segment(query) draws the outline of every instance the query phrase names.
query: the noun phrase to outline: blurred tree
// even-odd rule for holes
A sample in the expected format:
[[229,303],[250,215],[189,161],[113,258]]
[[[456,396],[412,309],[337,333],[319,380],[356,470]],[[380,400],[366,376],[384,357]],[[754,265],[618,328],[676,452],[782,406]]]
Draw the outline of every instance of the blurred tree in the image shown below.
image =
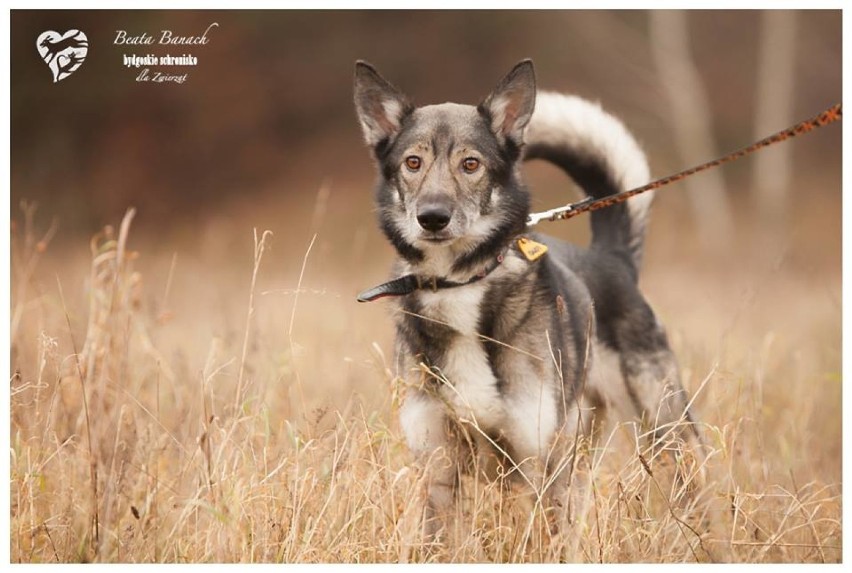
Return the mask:
[[[793,114],[794,98],[794,75],[796,60],[796,37],[797,19],[796,12],[784,10],[770,10],[762,12],[757,82],[755,100],[755,116],[754,131],[755,139],[761,138],[794,122]],[[783,228],[787,213],[792,166],[793,145],[779,145],[755,156],[753,162],[753,189],[758,211],[764,214],[770,230]]]
[[[679,154],[685,165],[690,166],[719,156],[713,133],[711,113],[707,95],[700,74],[691,56],[687,16],[685,11],[658,10],[650,12],[650,43],[654,61],[670,105],[669,112],[665,116],[669,119]],[[725,248],[730,240],[733,224],[722,171],[715,169],[685,181],[702,242],[709,247]]]

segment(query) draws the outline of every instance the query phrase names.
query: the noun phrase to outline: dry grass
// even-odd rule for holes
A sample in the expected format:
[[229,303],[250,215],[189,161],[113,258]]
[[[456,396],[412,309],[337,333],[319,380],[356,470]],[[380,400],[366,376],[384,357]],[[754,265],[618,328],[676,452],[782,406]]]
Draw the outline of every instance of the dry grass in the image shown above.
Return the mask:
[[[255,232],[253,257],[249,224],[236,233],[246,254],[238,258],[134,251],[129,214],[117,230],[107,228],[92,239],[87,263],[72,246],[51,246],[52,231],[39,235],[31,208],[13,227],[11,430],[11,558],[13,562],[375,562],[457,561],[518,562],[837,562],[841,560],[839,229],[823,229],[833,251],[823,262],[793,252],[774,256],[771,249],[720,264],[666,258],[678,248],[653,237],[644,286],[667,324],[689,388],[695,394],[703,434],[711,449],[706,483],[688,493],[669,478],[671,461],[646,447],[633,423],[608,427],[597,442],[585,445],[576,470],[589,478],[575,522],[554,536],[519,499],[520,491],[466,478],[452,533],[444,547],[425,547],[417,522],[423,506],[423,474],[412,464],[394,418],[403,389],[389,371],[391,322],[380,305],[356,306],[350,294],[373,279],[323,261],[328,247],[308,236],[281,237]],[[663,216],[653,233],[677,227]]]

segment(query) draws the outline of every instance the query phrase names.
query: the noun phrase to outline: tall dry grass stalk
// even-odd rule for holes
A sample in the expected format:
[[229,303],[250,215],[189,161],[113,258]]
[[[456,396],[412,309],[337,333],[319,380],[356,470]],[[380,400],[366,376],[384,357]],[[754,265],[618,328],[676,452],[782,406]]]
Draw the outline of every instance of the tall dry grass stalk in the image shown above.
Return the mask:
[[[411,460],[394,419],[405,389],[388,366],[383,344],[371,343],[391,327],[375,308],[375,325],[359,322],[351,303],[328,296],[339,287],[332,283],[310,290],[309,255],[321,247],[315,234],[302,258],[292,257],[293,289],[268,289],[263,259],[272,237],[255,233],[253,253],[228,273],[167,254],[160,273],[138,271],[145,258],[130,248],[131,210],[116,232],[108,226],[90,243],[90,269],[85,280],[79,261],[54,261],[43,273],[56,287],[44,288],[37,267],[49,240],[36,240],[34,211],[28,210],[14,234],[11,412],[11,553],[13,562],[409,562],[432,561],[499,562],[835,562],[841,559],[839,436],[837,324],[821,306],[810,309],[806,343],[789,349],[790,329],[766,334],[746,349],[709,354],[679,331],[672,337],[700,415],[699,428],[709,447],[704,466],[680,447],[655,445],[634,422],[604,426],[595,440],[577,439],[572,458],[563,462],[574,473],[573,520],[552,530],[537,500],[503,476],[491,482],[462,475],[462,492],[445,543],[435,546],[421,536],[426,476]],[[796,300],[808,288],[790,280],[783,300]],[[237,302],[227,311],[217,306],[217,285]],[[721,320],[708,311],[688,336]],[[292,306],[254,292],[292,296]],[[478,432],[475,420],[464,420],[467,432]]]

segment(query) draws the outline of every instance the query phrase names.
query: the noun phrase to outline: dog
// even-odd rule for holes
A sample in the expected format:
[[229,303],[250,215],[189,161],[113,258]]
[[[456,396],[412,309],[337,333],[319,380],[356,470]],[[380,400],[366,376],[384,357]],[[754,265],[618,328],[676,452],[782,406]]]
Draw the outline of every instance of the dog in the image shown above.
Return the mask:
[[537,91],[532,61],[518,63],[477,106],[448,103],[418,107],[365,61],[355,64],[354,103],[363,134],[378,167],[377,210],[380,228],[399,256],[392,272],[397,278],[360,294],[359,301],[395,297],[397,369],[409,387],[400,412],[400,423],[410,449],[429,474],[424,523],[430,536],[440,531],[452,506],[461,471],[477,460],[490,459],[506,473],[523,477],[550,510],[568,507],[570,441],[592,432],[592,409],[597,419],[607,412],[644,421],[660,436],[674,428],[691,443],[698,443],[675,358],[663,327],[637,287],[651,192],[591,214],[591,243],[586,249],[527,230],[531,199],[519,172],[524,160],[542,158],[562,168],[590,198],[603,197],[649,182],[649,167],[643,151],[622,123],[595,104],[574,96]]

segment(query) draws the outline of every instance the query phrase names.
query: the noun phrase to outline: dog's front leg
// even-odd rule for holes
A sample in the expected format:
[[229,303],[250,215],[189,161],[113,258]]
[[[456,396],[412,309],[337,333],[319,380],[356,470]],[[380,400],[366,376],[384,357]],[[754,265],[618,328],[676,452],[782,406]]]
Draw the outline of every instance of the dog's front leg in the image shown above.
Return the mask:
[[453,506],[458,480],[458,439],[450,435],[447,408],[437,397],[416,390],[407,396],[401,409],[400,418],[402,428],[408,444],[418,463],[423,468],[427,492],[427,502],[424,514],[424,532],[429,539],[435,539],[446,524]]

